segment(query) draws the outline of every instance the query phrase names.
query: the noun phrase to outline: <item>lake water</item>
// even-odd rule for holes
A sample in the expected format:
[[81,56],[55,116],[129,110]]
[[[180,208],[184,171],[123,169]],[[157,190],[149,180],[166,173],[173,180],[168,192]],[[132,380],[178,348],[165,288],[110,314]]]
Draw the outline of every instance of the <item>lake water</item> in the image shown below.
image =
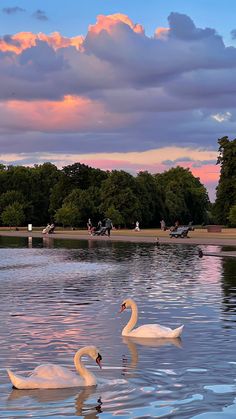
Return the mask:
[[[73,241],[46,239],[22,239],[1,237],[0,242],[0,311],[1,315],[0,332],[0,418],[105,418],[125,418],[232,419],[236,417],[236,259],[212,257],[198,258],[198,246],[113,243],[109,241]],[[93,344],[98,347],[103,358],[101,371],[91,359],[84,361],[98,379],[97,387],[84,389],[76,388],[53,390],[13,390],[6,373],[6,367],[22,374],[27,374],[39,364],[48,362],[63,365],[73,369],[73,355],[80,347]],[[156,323],[172,327],[185,325],[181,341],[176,341],[136,342],[121,337],[121,331],[131,315],[128,309],[119,315],[120,303],[129,296],[135,299],[139,308],[139,324]],[[200,247],[204,251],[217,251],[221,249],[216,246]]]

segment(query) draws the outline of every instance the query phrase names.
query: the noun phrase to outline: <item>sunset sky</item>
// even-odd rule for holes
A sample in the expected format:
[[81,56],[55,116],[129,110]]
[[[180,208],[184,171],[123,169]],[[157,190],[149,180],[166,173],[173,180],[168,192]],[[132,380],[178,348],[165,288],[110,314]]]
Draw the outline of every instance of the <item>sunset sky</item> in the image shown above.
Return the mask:
[[236,137],[236,19],[236,0],[204,0],[31,0],[0,0],[0,162],[4,164],[32,165],[50,161],[59,167],[78,162],[106,170],[122,169],[135,174],[141,170],[157,173],[179,165],[189,168],[207,187],[212,201],[219,174],[219,168],[216,164],[218,146],[217,139],[225,135],[232,139]]

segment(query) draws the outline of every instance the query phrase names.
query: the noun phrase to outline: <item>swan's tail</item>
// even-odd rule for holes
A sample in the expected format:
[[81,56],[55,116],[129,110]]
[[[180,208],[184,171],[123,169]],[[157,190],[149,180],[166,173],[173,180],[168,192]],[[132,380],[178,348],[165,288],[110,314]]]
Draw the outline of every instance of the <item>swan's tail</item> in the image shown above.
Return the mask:
[[20,377],[19,377],[13,373],[10,369],[7,369],[7,372],[12,384],[14,388],[20,388]]
[[172,331],[170,337],[172,338],[176,338],[181,336],[184,326],[184,325],[181,326],[173,330]]

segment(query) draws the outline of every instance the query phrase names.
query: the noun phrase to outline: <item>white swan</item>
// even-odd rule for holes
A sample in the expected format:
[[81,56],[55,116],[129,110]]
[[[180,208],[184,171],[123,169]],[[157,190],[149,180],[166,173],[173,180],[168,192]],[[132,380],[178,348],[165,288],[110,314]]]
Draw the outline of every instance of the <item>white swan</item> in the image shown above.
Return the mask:
[[135,301],[129,298],[122,303],[120,312],[123,312],[126,308],[130,307],[132,311],[131,317],[129,321],[122,331],[122,336],[126,336],[146,338],[175,338],[180,337],[184,326],[183,325],[175,329],[173,329],[156,324],[149,324],[143,325],[135,329],[133,329],[137,322],[138,318],[138,309]]
[[28,377],[24,377],[13,373],[11,370],[7,369],[8,374],[14,388],[21,389],[50,389],[74,387],[78,387],[83,386],[83,387],[96,385],[96,377],[82,364],[81,358],[83,355],[87,355],[94,359],[101,369],[100,361],[103,359],[95,346],[87,346],[77,351],[74,357],[74,361],[75,367],[79,375],[75,372],[73,372],[64,367],[53,364],[44,364],[36,367]]

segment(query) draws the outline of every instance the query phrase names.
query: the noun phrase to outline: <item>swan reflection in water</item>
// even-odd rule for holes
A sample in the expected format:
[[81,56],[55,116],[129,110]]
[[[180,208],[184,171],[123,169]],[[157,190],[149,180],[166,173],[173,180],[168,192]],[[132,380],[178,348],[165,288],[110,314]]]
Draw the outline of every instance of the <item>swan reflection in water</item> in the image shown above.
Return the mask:
[[95,419],[99,417],[98,414],[102,413],[102,402],[100,396],[96,401],[92,400],[87,403],[88,399],[95,395],[96,391],[96,387],[87,387],[78,393],[78,388],[51,389],[50,392],[46,389],[23,390],[13,389],[10,394],[8,398],[8,402],[13,402],[25,397],[34,400],[38,403],[46,404],[52,402],[58,402],[66,400],[70,398],[74,398],[75,410],[75,415],[78,416],[88,417],[90,419]]
[[127,346],[129,350],[131,357],[131,361],[129,365],[128,365],[126,357],[123,357],[123,375],[129,371],[127,370],[132,370],[136,369],[138,362],[139,357],[138,356],[138,352],[137,345],[145,346],[149,347],[154,348],[160,347],[168,345],[173,345],[178,348],[182,350],[182,342],[181,338],[163,338],[165,339],[149,338],[129,337],[125,336],[127,337],[123,337],[123,341]]

